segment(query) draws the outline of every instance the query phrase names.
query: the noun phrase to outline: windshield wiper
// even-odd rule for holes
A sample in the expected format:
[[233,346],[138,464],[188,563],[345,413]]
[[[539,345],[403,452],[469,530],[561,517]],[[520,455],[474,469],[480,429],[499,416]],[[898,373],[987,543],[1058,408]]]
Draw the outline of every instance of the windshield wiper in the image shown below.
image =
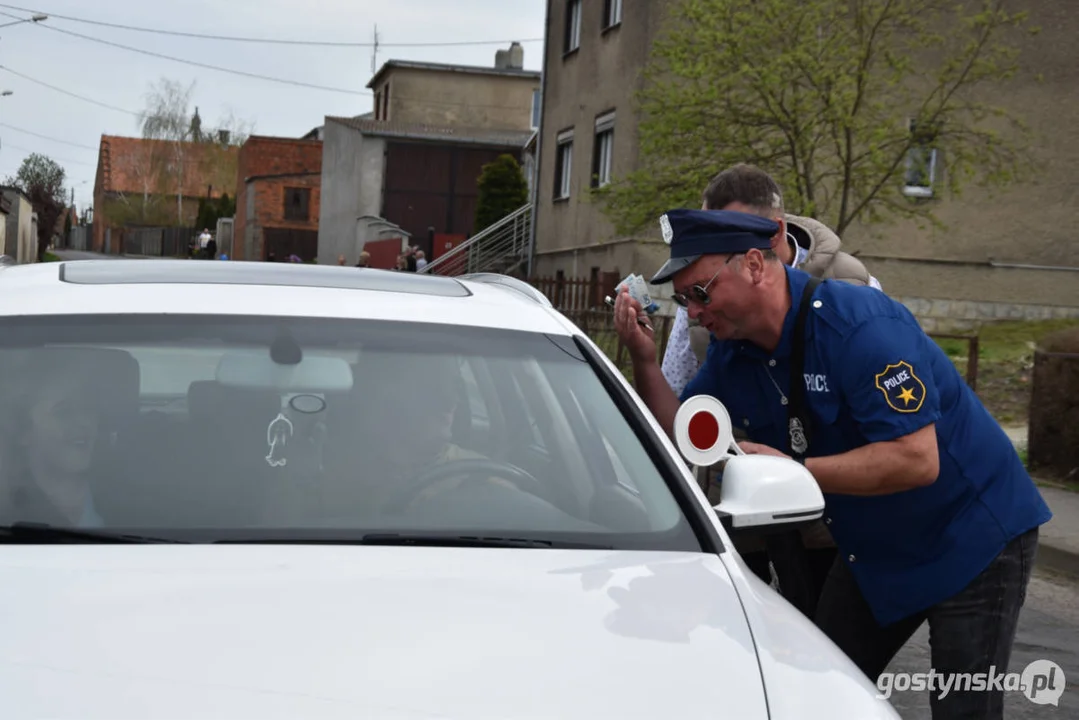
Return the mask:
[[8,526],[0,526],[0,543],[20,542],[35,543],[78,543],[123,544],[186,543],[186,541],[139,535],[117,533],[103,530],[63,527],[40,523],[18,522]]
[[361,544],[376,545],[402,545],[438,547],[528,548],[577,549],[613,550],[613,546],[562,540],[546,540],[509,537],[437,534],[414,534],[375,533],[362,536]]

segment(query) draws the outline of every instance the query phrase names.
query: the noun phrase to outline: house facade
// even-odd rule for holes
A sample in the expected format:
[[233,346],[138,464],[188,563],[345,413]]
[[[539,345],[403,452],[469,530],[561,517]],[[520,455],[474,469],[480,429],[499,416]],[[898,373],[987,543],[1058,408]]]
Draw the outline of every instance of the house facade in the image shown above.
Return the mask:
[[516,43],[507,50],[498,50],[492,67],[484,67],[390,60],[375,74],[368,86],[376,94],[373,112],[357,117],[327,117],[323,125],[310,133],[322,136],[323,154],[319,224],[319,263],[335,262],[343,254],[349,264],[355,263],[366,237],[365,227],[374,219],[387,222],[434,259],[440,251],[482,229],[474,227],[478,179],[483,166],[506,152],[522,163],[524,148],[539,121],[540,73],[523,69],[523,50]]
[[236,191],[238,148],[214,142],[176,142],[117,136],[103,135],[100,144],[94,191],[93,251],[115,254],[124,252],[123,236],[129,231],[152,227],[192,227],[197,220],[199,199],[216,199]]
[[233,227],[232,258],[240,260],[265,260],[272,254],[281,260],[294,253],[306,261],[317,256],[323,150],[321,141],[273,137],[251,136],[239,150],[236,195],[237,201]]
[[3,204],[8,208],[4,214],[3,253],[12,258],[19,264],[32,263],[37,261],[37,238],[36,217],[29,199],[24,193],[17,189],[3,186],[0,190]]
[[[922,229],[912,222],[872,227],[854,224],[844,235],[844,248],[859,255],[891,295],[903,299],[928,326],[968,326],[988,318],[1079,317],[1079,242],[1071,226],[1079,205],[1075,169],[1079,164],[1079,125],[1060,121],[1079,111],[1079,64],[1075,63],[1074,39],[1079,31],[1079,19],[1068,0],[1039,0],[1028,5],[1031,20],[1042,32],[1020,40],[1022,73],[988,91],[987,102],[1003,105],[1021,116],[1033,131],[1027,157],[1039,169],[1034,179],[992,192],[969,188],[959,197],[951,196],[938,169],[925,187],[919,187],[918,201],[931,203],[947,230]],[[637,121],[632,105],[653,40],[673,0],[643,3],[548,0],[542,107],[535,199],[533,275],[587,276],[596,270],[649,274],[658,269],[666,252],[657,230],[632,237],[619,236],[590,194],[590,189],[638,168]]]

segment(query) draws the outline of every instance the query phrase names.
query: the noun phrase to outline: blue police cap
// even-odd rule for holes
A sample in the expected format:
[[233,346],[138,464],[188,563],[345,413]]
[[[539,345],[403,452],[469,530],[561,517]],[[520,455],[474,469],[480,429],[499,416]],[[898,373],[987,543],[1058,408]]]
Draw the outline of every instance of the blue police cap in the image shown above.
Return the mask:
[[770,249],[772,239],[780,229],[775,221],[756,215],[732,211],[675,209],[667,212],[659,219],[664,240],[670,247],[670,258],[651,279],[650,284],[657,285],[665,283],[674,275],[706,254],[742,253],[752,249]]

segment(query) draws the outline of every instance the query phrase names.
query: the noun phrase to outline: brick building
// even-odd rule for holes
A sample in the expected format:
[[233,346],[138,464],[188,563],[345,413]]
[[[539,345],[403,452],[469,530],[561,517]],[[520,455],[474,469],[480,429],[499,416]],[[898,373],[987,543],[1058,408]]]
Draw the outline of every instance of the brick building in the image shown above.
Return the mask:
[[237,168],[238,148],[211,142],[185,143],[128,137],[103,135],[100,144],[94,191],[93,251],[117,254],[122,252],[124,231],[131,228],[161,226],[193,226],[197,217],[199,200],[207,197],[215,199],[234,191]]
[[319,218],[321,198],[322,144],[319,140],[253,136],[240,148],[237,175],[237,205],[234,226],[233,259],[264,260],[272,253],[280,260],[294,253],[306,261],[314,259],[317,253]]
[[524,69],[523,48],[515,42],[509,48],[496,51],[493,65],[487,67],[392,60],[386,62],[367,85],[375,93],[373,113],[357,117],[330,117],[310,135],[323,137],[323,202],[321,207],[319,248],[320,262],[334,262],[340,253],[353,264],[362,246],[358,224],[366,217],[379,217],[402,228],[431,260],[449,244],[457,243],[483,228],[473,227],[478,195],[477,182],[483,165],[506,153],[521,162],[525,146],[539,123],[540,72]]

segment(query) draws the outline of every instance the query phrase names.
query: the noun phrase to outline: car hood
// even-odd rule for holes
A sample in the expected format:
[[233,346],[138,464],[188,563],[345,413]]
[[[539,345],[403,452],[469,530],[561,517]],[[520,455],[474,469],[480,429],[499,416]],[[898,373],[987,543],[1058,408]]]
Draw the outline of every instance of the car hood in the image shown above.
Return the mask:
[[350,718],[487,718],[710,717],[767,718],[767,708],[757,655],[738,594],[720,558],[701,554],[508,549],[288,546],[139,546],[63,545],[0,548],[0,617],[4,618],[0,658],[0,693],[10,717],[148,718],[259,717]]

